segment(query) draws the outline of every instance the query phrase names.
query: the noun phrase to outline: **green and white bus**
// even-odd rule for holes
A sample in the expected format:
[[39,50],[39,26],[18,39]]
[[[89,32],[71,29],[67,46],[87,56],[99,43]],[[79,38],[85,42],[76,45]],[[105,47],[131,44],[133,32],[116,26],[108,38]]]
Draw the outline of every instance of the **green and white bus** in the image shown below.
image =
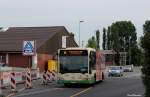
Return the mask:
[[59,49],[58,52],[58,78],[57,82],[64,85],[77,83],[86,84],[90,84],[95,83],[95,82],[104,80],[104,72],[105,68],[104,59],[104,55],[99,51],[94,50],[96,49],[88,48],[68,48],[64,49]]

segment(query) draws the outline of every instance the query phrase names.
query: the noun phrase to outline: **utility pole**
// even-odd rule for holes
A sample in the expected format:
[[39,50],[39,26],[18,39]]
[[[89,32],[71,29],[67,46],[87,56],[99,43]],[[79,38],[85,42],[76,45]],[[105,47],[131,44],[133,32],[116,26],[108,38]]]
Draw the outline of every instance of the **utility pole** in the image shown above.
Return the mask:
[[131,65],[131,48],[130,47],[131,37],[129,37],[129,65]]
[[79,22],[79,48],[81,46],[80,43],[80,23],[84,22],[85,21],[81,20]]
[[82,39],[82,49],[84,46],[84,41]]

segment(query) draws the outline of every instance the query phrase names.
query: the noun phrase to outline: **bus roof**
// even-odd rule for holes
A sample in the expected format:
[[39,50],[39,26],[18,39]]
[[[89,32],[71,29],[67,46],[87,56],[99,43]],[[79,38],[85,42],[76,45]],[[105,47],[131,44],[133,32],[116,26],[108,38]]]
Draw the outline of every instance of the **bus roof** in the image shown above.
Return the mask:
[[60,50],[85,50],[96,51],[95,49],[91,48],[85,48],[75,47],[71,47],[71,48],[59,49]]

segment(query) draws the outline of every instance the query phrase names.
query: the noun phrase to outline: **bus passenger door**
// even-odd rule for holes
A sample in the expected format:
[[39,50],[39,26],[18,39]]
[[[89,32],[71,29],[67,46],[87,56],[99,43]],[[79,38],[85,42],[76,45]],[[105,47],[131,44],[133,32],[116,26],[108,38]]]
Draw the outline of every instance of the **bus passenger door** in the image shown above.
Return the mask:
[[97,51],[96,54],[96,81],[98,81],[102,80],[102,74],[100,69],[101,61],[100,55],[100,51]]

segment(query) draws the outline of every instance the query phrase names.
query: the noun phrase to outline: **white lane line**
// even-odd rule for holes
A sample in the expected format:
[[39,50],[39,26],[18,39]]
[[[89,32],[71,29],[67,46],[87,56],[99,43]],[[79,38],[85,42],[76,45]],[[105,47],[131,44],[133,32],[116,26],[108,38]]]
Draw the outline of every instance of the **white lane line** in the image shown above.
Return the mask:
[[[12,93],[6,96],[7,97],[11,97],[15,95],[16,93]],[[23,89],[19,89],[17,93],[19,92],[23,92],[21,91],[25,90],[25,88],[21,88]]]
[[125,78],[128,78],[141,76],[141,73],[136,74],[126,75]]
[[16,94],[14,93],[12,93],[10,94],[5,97],[10,97]]
[[24,93],[19,95],[15,95],[15,97],[27,96],[32,95],[38,94],[50,91],[57,90],[60,88],[54,88],[52,89],[48,89],[37,91],[28,93]]
[[21,88],[23,89],[18,90],[18,92],[21,92],[25,90],[25,88]]
[[127,97],[141,97],[143,95],[137,94],[127,94]]

